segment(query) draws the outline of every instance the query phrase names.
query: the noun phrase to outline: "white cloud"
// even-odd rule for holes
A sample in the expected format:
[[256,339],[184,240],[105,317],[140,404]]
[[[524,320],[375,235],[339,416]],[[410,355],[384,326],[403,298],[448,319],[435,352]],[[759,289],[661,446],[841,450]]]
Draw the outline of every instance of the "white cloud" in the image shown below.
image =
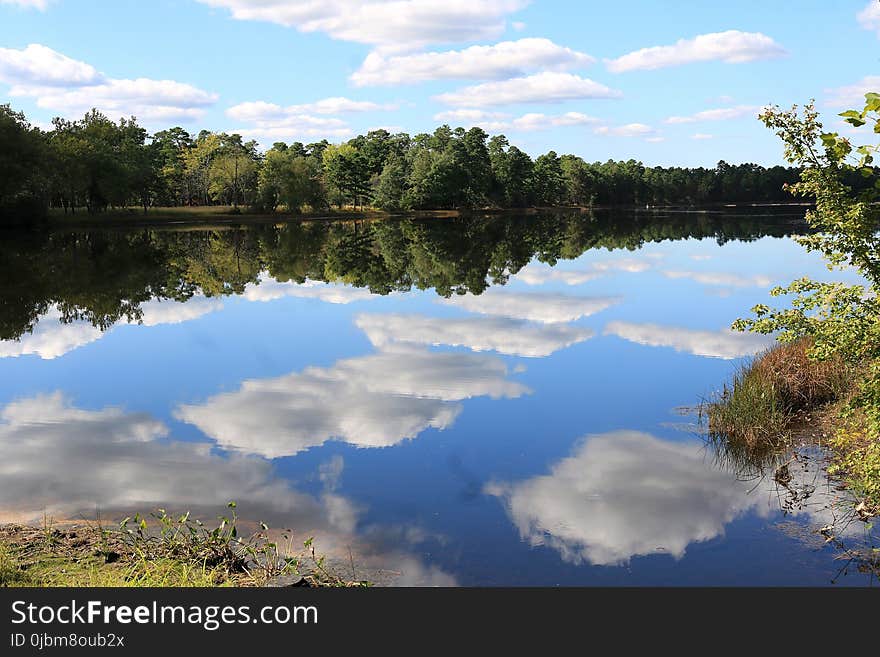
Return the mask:
[[509,114],[472,109],[458,109],[441,112],[433,116],[435,120],[481,127],[486,130],[497,132],[511,130],[523,132],[537,131],[559,127],[565,127],[594,124],[600,120],[588,115],[576,112],[570,112],[558,115],[548,115],[540,113],[530,113],[514,118]]
[[655,136],[651,137],[647,137],[644,141],[651,143],[658,143],[665,142],[667,138],[660,136]]
[[12,87],[10,95],[34,97],[39,107],[60,112],[66,115],[82,114],[94,107],[112,116],[135,116],[145,121],[193,121],[204,115],[205,108],[216,103],[217,95],[203,91],[191,85],[170,80],[139,79],[109,79],[103,84],[61,90],[21,85]]
[[742,276],[737,274],[718,272],[673,271],[672,271],[663,271],[664,275],[668,278],[675,279],[680,279],[687,278],[706,285],[732,287],[769,287],[773,284],[773,280],[769,277],[765,275]]
[[682,124],[709,121],[720,121],[736,119],[747,116],[756,117],[760,109],[758,106],[741,105],[739,106],[724,108],[718,108],[701,111],[689,116],[672,116],[666,119],[664,123],[673,124]]
[[[604,272],[611,271],[621,271],[631,273],[641,273],[651,268],[654,265],[642,258],[620,258],[613,260],[599,261],[592,264],[593,269]],[[659,254],[653,254],[653,256],[646,256],[644,257],[653,260],[657,260],[663,257]]]
[[60,321],[61,314],[56,308],[52,308],[46,315],[42,316],[34,328],[33,332],[25,334],[18,341],[0,341],[0,358],[15,357],[27,355],[36,355],[45,360],[51,360],[59,357],[77,348],[98,340],[102,337],[102,331],[84,320],[65,324]]
[[204,4],[230,10],[235,19],[271,22],[306,32],[322,32],[336,39],[400,49],[418,47],[434,43],[448,43],[477,41],[496,38],[504,32],[506,25],[506,16],[524,7],[529,0],[368,0],[357,2],[349,0],[233,0],[198,0]]
[[696,140],[709,140],[714,138],[714,135],[706,133],[696,133],[691,136],[691,139]]
[[672,347],[677,351],[690,353],[695,355],[725,359],[734,359],[759,353],[773,344],[774,339],[766,336],[737,332],[727,329],[716,331],[697,330],[670,326],[664,326],[647,323],[639,324],[615,320],[607,325],[604,332],[607,335],[614,335],[626,340],[643,345],[659,347]]
[[550,103],[589,98],[620,98],[622,93],[592,80],[569,73],[551,72],[544,72],[528,76],[471,86],[437,96],[436,100],[446,104],[462,107],[476,107],[528,103]]
[[275,121],[294,116],[306,114],[334,114],[376,111],[387,111],[397,109],[397,105],[382,105],[368,101],[357,101],[342,97],[330,97],[312,103],[283,107],[279,105],[262,101],[247,102],[236,105],[226,110],[227,117],[244,122]]
[[532,113],[526,114],[511,121],[509,129],[521,131],[535,131],[559,127],[567,127],[594,124],[600,121],[596,118],[577,112],[570,112],[560,115],[547,115],[540,113]]
[[724,534],[725,525],[759,504],[762,495],[748,496],[753,483],[739,480],[735,475],[717,469],[707,462],[704,445],[696,442],[670,442],[636,431],[621,431],[589,437],[570,456],[552,465],[550,473],[515,483],[492,483],[486,491],[502,499],[510,518],[524,540],[535,546],[546,546],[559,552],[563,560],[577,564],[615,565],[628,562],[632,557],[661,553],[680,559],[690,544],[711,540]]
[[219,299],[196,296],[185,302],[179,302],[172,300],[163,300],[155,299],[141,304],[140,309],[142,313],[141,323],[146,326],[169,325],[178,324],[197,319],[210,313],[223,309],[223,302]]
[[293,455],[332,439],[338,439],[360,447],[386,447],[414,437],[428,428],[444,429],[453,422],[462,409],[458,401],[473,397],[517,397],[529,392],[524,385],[507,380],[507,368],[501,359],[483,354],[439,353],[414,349],[398,348],[390,351],[340,361],[329,368],[310,367],[301,372],[273,379],[245,381],[237,392],[217,395],[200,404],[180,406],[174,413],[177,418],[195,425],[225,448],[272,458]]
[[455,109],[438,113],[433,116],[434,120],[458,125],[477,126],[482,128],[487,131],[496,132],[507,130],[510,124],[509,120],[511,116],[510,114],[473,109]]
[[[86,321],[81,320],[65,323],[61,321],[61,312],[54,305],[47,313],[40,317],[33,331],[24,335],[17,341],[0,341],[0,358],[36,355],[45,360],[56,359],[78,348],[101,339],[106,333]],[[185,303],[168,300],[152,300],[139,305],[142,312],[141,323],[147,326],[154,326],[162,324],[176,324],[195,319],[223,308],[222,302],[216,299],[209,299],[202,297],[194,297]]]
[[51,86],[70,86],[100,84],[104,81],[104,76],[93,67],[86,63],[72,59],[43,45],[31,44],[21,50],[0,48],[0,81],[10,85]]
[[473,109],[456,109],[454,110],[448,110],[435,114],[433,118],[438,121],[451,122],[475,122],[506,119],[510,117],[510,114]]
[[516,280],[522,281],[528,285],[539,286],[551,282],[561,282],[571,286],[576,286],[599,278],[611,271],[622,271],[632,273],[638,273],[650,269],[653,265],[644,260],[636,258],[626,258],[614,260],[594,262],[586,269],[564,269],[537,262],[533,262],[520,270],[515,276]]
[[246,300],[265,302],[287,297],[311,298],[334,304],[347,304],[376,297],[369,290],[346,285],[332,284],[316,281],[307,281],[301,284],[291,281],[282,283],[264,274],[260,277],[259,285],[248,285],[243,295]]
[[587,67],[596,61],[593,57],[556,44],[546,38],[528,38],[515,41],[508,41],[489,46],[477,45],[462,50],[398,55],[389,55],[378,52],[369,53],[361,66],[351,77],[356,86],[411,84],[429,80],[452,79],[499,80],[524,75],[535,70],[556,71]]
[[875,75],[863,77],[860,81],[853,84],[825,90],[826,97],[825,106],[832,107],[840,110],[851,109],[861,109],[865,103],[865,94],[871,92],[876,92],[880,93],[880,76]]
[[324,138],[344,138],[352,136],[355,131],[344,122],[337,119],[325,119],[307,116],[298,116],[275,123],[262,123],[255,127],[243,128],[238,128],[232,131],[243,137],[267,144],[277,141],[287,141],[302,140],[313,137]]
[[[279,105],[260,101],[243,103],[229,108],[225,113],[231,118],[252,125],[235,130],[243,136],[267,141],[314,137],[347,137],[354,133],[351,127],[341,119],[324,115],[331,113],[340,113],[363,112],[377,110],[390,110],[392,106],[380,105],[366,101],[355,101],[345,98],[328,98],[311,104],[283,107]],[[306,112],[315,112],[318,116]]]
[[865,30],[875,31],[880,38],[880,3],[875,0],[871,0],[858,15],[857,18],[859,23]]
[[36,9],[40,11],[45,11],[52,0],[0,0],[0,4],[12,5],[24,9]]
[[445,345],[459,347],[463,346],[477,352],[494,351],[504,354],[536,358],[548,356],[559,350],[584,341],[592,337],[593,333],[590,329],[562,324],[534,324],[506,318],[438,318],[415,315],[386,314],[382,315],[361,315],[356,318],[356,323],[367,335],[373,345],[381,349],[401,343],[434,346]]
[[607,68],[612,72],[617,73],[638,70],[652,70],[695,62],[718,61],[729,63],[740,63],[775,58],[785,55],[786,51],[771,38],[761,33],[748,33],[735,30],[700,35],[692,39],[682,39],[670,46],[660,46],[641,49],[612,60],[606,60]]
[[572,286],[577,286],[604,276],[603,272],[592,270],[574,270],[560,269],[539,263],[532,263],[520,270],[515,276],[516,280],[532,286],[539,286],[551,282],[560,282]]
[[491,288],[480,295],[463,295],[441,300],[438,302],[480,314],[512,318],[551,324],[556,323],[569,322],[598,313],[620,302],[619,297],[585,297],[560,294],[526,293],[510,292],[496,288]]
[[655,130],[650,126],[640,123],[631,123],[626,125],[616,126],[603,126],[597,127],[594,131],[597,135],[624,137],[644,137],[654,134]]
[[34,98],[39,107],[59,112],[67,116],[82,114],[94,107],[112,116],[132,115],[149,122],[194,120],[203,116],[205,108],[216,103],[217,95],[187,84],[170,80],[136,79],[113,79],[105,76],[86,63],[80,62],[39,44],[32,44],[22,50],[0,49],[0,81],[11,85],[9,96]]
[[[272,466],[266,461],[241,455],[221,456],[214,453],[210,444],[167,440],[168,427],[146,414],[127,413],[117,407],[94,411],[75,408],[60,392],[12,402],[0,411],[0,443],[5,457],[0,465],[1,517],[13,514],[22,520],[35,518],[44,512],[93,515],[97,507],[104,512],[134,509],[144,511],[155,505],[171,505],[177,509],[219,508],[233,498],[250,513],[289,517],[293,513],[301,523],[297,528],[326,527],[336,519],[338,530],[353,531],[354,512],[342,513],[342,506],[352,507],[342,498],[331,496],[323,500],[296,492],[275,476]],[[329,506],[338,509],[334,515],[328,512]]]

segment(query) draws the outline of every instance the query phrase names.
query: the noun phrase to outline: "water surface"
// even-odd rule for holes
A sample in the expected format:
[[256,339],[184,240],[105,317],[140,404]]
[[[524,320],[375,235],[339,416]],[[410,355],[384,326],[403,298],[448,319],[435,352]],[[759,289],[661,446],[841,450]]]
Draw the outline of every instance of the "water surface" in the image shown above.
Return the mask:
[[[767,346],[766,338],[728,331],[731,321],[767,299],[770,288],[805,275],[840,278],[789,238],[803,227],[796,211],[648,212],[363,222],[295,222],[274,226],[82,230],[0,234],[0,445],[0,522],[106,517],[160,507],[212,517],[233,499],[244,519],[292,529],[355,575],[390,584],[527,585],[779,585],[870,584],[872,580],[815,531],[834,519],[836,493],[823,476],[821,454],[797,461],[794,502],[760,467],[735,462],[707,445],[694,408],[722,385],[739,363]],[[864,544],[864,527],[856,522],[840,533],[846,540]]]

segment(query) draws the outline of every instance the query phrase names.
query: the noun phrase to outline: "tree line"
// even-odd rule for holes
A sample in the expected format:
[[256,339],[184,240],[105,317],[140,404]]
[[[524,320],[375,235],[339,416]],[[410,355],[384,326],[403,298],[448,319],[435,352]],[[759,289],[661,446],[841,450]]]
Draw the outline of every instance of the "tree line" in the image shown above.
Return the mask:
[[265,152],[239,135],[204,131],[194,135],[179,126],[150,134],[132,118],[115,122],[94,109],[77,121],[55,118],[49,131],[32,126],[23,114],[4,104],[0,108],[0,215],[8,218],[42,216],[50,207],[72,213],[83,210],[94,215],[115,208],[223,205],[269,213],[281,210],[295,214],[338,207],[373,208],[390,211],[612,205],[645,205],[791,201],[783,187],[798,180],[800,169],[719,162],[715,168],[646,167],[636,160],[589,162],[578,156],[551,151],[534,159],[500,135],[491,137],[480,128],[439,127],[431,134],[409,134],[375,130],[342,143],[276,143]]
[[343,282],[381,294],[414,289],[435,290],[440,296],[483,292],[492,284],[503,284],[535,258],[552,265],[563,259],[575,259],[589,249],[638,249],[647,242],[710,237],[722,244],[730,240],[751,240],[767,235],[780,237],[806,228],[795,216],[766,217],[749,214],[598,210],[539,213],[534,215],[453,217],[443,221],[411,217],[385,221],[299,221],[210,230],[148,230],[27,231],[0,242],[0,340],[14,340],[33,330],[43,314],[56,307],[64,323],[82,319],[105,331],[119,321],[139,321],[141,304],[153,299],[187,300],[197,293],[212,297],[241,294],[265,273],[282,282]]

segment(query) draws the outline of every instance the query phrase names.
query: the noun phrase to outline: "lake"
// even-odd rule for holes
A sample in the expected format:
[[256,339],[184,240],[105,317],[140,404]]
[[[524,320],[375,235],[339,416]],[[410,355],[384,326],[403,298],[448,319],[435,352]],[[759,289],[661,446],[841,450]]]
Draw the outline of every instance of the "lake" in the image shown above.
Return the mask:
[[877,545],[862,522],[840,529],[840,541],[826,542],[818,530],[838,516],[841,493],[824,477],[822,454],[810,449],[796,453],[788,488],[773,481],[774,465],[745,462],[707,440],[698,407],[725,383],[740,364],[769,345],[765,337],[731,332],[727,327],[757,303],[768,303],[770,288],[805,275],[850,280],[847,273],[833,273],[789,237],[803,228],[803,209],[728,209],[700,212],[644,211],[346,222],[309,221],[256,226],[143,226],[0,234],[0,446],[0,522],[112,520],[159,507],[212,519],[233,499],[244,522],[292,529],[297,546],[309,537],[341,572],[388,585],[866,585],[874,579],[842,554],[851,545]]

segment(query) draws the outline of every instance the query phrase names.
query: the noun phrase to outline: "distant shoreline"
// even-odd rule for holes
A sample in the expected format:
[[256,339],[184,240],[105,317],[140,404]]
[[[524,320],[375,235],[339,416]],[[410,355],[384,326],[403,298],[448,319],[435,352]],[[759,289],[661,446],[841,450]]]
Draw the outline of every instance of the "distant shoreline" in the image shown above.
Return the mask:
[[[40,224],[50,229],[65,228],[138,227],[202,227],[296,222],[301,221],[359,221],[403,218],[436,219],[476,216],[489,216],[534,215],[546,213],[588,213],[594,211],[674,211],[696,213],[741,209],[777,208],[805,209],[813,206],[809,203],[777,203],[753,202],[749,203],[723,203],[692,205],[673,204],[669,205],[611,205],[510,208],[479,208],[451,210],[447,209],[388,212],[374,209],[360,210],[333,210],[321,212],[296,214],[286,213],[262,213],[245,210],[235,213],[227,206],[167,207],[152,208],[146,213],[134,208],[116,210],[90,215],[84,209],[74,214],[62,214],[60,210],[53,209],[46,221]],[[13,228],[26,226],[8,226]]]

